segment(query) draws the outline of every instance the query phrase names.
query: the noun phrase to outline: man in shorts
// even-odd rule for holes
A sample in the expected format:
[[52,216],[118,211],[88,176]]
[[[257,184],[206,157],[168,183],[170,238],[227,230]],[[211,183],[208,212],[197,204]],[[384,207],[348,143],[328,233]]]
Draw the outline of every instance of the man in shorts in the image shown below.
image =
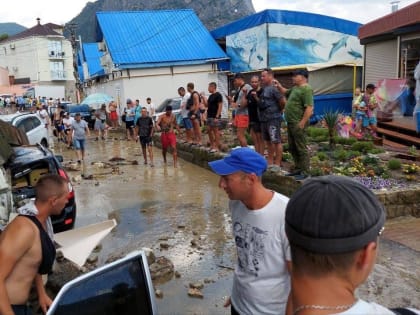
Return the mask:
[[262,136],[268,149],[268,164],[277,167],[281,166],[283,147],[282,149],[281,136],[281,130],[282,114],[285,103],[285,99],[283,95],[276,87],[277,82],[274,78],[274,72],[269,68],[265,68],[261,74],[261,81],[263,86],[263,90],[260,96],[259,108],[261,125]]
[[237,131],[237,136],[239,143],[241,147],[247,147],[248,144],[245,135],[247,129],[249,125],[249,119],[248,110],[246,102],[246,97],[248,92],[252,89],[250,85],[246,84],[244,80],[244,75],[240,73],[236,73],[234,77],[233,83],[236,89],[236,92],[233,99],[230,96],[229,100],[231,105],[235,110],[235,119],[234,123]]
[[88,125],[85,121],[81,119],[81,115],[80,113],[76,113],[75,115],[75,119],[72,124],[73,136],[73,145],[77,155],[77,161],[80,165],[82,160],[83,161],[84,161],[85,155],[85,148],[86,136],[90,136],[90,132],[88,126]]
[[177,166],[177,155],[176,140],[176,136],[174,130],[175,127],[179,132],[180,130],[178,124],[177,124],[175,115],[172,112],[172,106],[166,106],[166,111],[164,115],[159,116],[156,126],[157,130],[161,132],[162,155],[165,164],[167,163],[166,154],[169,146],[172,150],[174,168],[178,167]]
[[67,112],[64,113],[63,122],[64,132],[66,136],[67,148],[69,149],[73,144],[72,129],[72,125],[74,121],[74,118],[70,116],[71,115]]
[[153,161],[153,143],[152,139],[153,133],[153,120],[148,114],[147,107],[142,107],[141,111],[141,115],[136,123],[136,130],[137,138],[140,142],[144,159],[144,164],[147,165],[148,163],[147,157],[147,153],[149,153],[150,166],[152,167],[154,166]]
[[106,124],[107,116],[106,105],[102,104],[100,109],[96,110],[95,114],[96,120],[95,119],[94,129],[96,132],[96,139],[94,140],[98,141],[100,136],[102,140],[105,140],[107,135],[107,128]]
[[134,140],[134,131],[135,109],[133,101],[129,98],[128,98],[126,102],[127,107],[125,110],[125,123],[126,127],[127,141]]
[[189,92],[186,92],[184,87],[179,87],[178,90],[178,94],[182,97],[181,104],[180,109],[181,107],[181,116],[183,121],[183,125],[185,130],[186,141],[188,144],[192,144],[192,139],[193,135],[192,131],[193,127],[191,120],[189,117],[189,111],[187,108],[187,103],[191,96]]
[[210,152],[214,153],[219,151],[220,143],[220,134],[219,129],[220,125],[221,113],[223,105],[223,98],[221,94],[217,90],[217,85],[215,82],[211,82],[208,87],[208,91],[210,94],[208,98],[209,99],[203,98],[204,104],[207,108],[207,117],[208,133],[210,144]]

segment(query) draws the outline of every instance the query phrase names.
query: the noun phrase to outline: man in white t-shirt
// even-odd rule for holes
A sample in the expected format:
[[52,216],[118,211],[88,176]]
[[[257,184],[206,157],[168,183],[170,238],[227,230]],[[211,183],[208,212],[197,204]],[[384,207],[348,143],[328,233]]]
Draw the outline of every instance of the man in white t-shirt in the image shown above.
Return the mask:
[[149,116],[152,117],[155,113],[155,106],[152,102],[150,97],[149,96],[146,100],[146,104],[145,106],[147,110]]
[[240,148],[232,150],[224,159],[208,162],[211,169],[220,176],[219,186],[224,189],[230,199],[229,206],[232,212],[232,222],[233,234],[237,250],[238,261],[235,268],[232,293],[230,298],[225,302],[225,307],[231,306],[231,314],[285,314],[290,288],[290,279],[289,272],[291,264],[289,245],[285,232],[284,223],[285,209],[289,198],[264,187],[261,181],[261,176],[268,166],[265,158],[255,151],[249,148]]
[[67,148],[70,148],[72,145],[72,125],[74,121],[74,118],[70,116],[68,112],[65,112],[64,115],[62,122],[63,122],[64,132],[66,136],[67,144]]
[[354,291],[366,280],[374,266],[378,249],[378,240],[383,230],[385,222],[385,211],[383,206],[372,192],[364,186],[356,181],[344,176],[325,176],[307,180],[291,197],[286,208],[285,226],[287,236],[289,240],[292,258],[292,278],[291,307],[294,315],[334,314],[347,315],[375,315],[420,314],[419,311],[405,309],[392,311],[383,306],[357,299]]
[[45,104],[39,112],[39,116],[44,124],[46,128],[48,128],[49,122],[49,117],[47,109],[47,107]]
[[178,90],[178,94],[182,97],[181,104],[180,109],[181,107],[181,116],[183,120],[183,124],[185,129],[186,141],[187,143],[192,144],[192,130],[193,126],[191,120],[188,115],[189,111],[189,109],[187,109],[187,102],[190,98],[191,94],[188,92],[187,93],[184,87],[179,87]]

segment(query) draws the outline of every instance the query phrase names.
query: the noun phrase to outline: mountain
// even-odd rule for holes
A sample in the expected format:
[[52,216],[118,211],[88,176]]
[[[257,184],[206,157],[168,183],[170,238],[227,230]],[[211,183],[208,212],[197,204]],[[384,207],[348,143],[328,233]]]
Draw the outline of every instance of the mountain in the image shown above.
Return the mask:
[[9,37],[21,32],[27,29],[27,28],[23,26],[16,23],[0,23],[0,35],[5,34],[7,34]]
[[96,12],[105,11],[125,11],[148,10],[179,9],[193,9],[206,27],[211,30],[241,18],[256,13],[251,0],[122,0],[118,1],[112,0],[99,0],[95,2],[88,2],[79,15],[74,18],[66,25],[73,24],[76,36],[80,35],[83,42],[96,42]]

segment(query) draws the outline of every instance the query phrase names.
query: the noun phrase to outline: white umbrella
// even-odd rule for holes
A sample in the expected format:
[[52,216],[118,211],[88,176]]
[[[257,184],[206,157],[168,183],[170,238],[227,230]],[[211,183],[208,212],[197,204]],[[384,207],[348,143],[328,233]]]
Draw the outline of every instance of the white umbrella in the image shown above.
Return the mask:
[[103,104],[104,104],[108,105],[113,99],[113,97],[103,93],[95,93],[86,97],[81,103],[82,104],[86,104],[95,109],[97,109]]

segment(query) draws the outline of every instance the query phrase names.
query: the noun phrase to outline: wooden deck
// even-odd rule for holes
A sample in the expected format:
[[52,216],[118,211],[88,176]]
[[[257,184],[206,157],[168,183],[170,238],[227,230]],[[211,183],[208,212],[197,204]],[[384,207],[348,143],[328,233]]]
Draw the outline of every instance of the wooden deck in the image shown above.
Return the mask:
[[388,145],[392,147],[411,146],[413,145],[420,149],[420,135],[416,131],[416,127],[415,120],[411,117],[394,117],[392,121],[386,122],[378,122],[378,135],[382,137],[386,143]]

